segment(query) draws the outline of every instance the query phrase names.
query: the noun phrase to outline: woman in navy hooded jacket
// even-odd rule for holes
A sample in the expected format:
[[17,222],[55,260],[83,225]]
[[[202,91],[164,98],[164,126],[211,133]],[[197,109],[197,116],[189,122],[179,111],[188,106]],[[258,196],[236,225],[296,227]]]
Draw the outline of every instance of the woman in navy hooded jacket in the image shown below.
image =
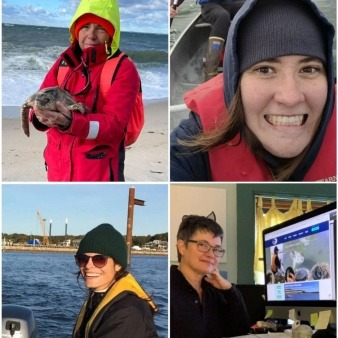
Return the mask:
[[334,28],[310,0],[247,0],[235,17],[230,27],[225,50],[224,73],[203,84],[185,95],[185,101],[191,112],[189,118],[181,122],[171,135],[171,181],[336,181],[336,124],[334,102],[334,81],[332,48],[334,33]]

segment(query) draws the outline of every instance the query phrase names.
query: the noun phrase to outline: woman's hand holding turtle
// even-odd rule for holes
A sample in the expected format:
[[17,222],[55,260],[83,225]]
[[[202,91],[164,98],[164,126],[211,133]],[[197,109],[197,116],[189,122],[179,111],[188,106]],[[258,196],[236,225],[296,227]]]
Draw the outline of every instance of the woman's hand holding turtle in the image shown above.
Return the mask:
[[72,119],[72,114],[70,110],[64,105],[60,102],[56,102],[56,107],[58,111],[44,110],[38,109],[34,109],[34,112],[39,122],[47,126],[48,127],[55,127],[64,129],[68,127],[71,123]]

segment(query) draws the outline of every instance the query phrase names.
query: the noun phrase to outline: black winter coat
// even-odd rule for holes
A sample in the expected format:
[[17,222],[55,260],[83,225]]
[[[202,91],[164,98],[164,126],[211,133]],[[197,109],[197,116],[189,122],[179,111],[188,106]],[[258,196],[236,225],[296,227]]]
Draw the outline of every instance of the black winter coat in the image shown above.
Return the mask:
[[[120,294],[109,303],[106,310],[101,312],[95,320],[89,334],[89,338],[120,338],[124,337],[129,338],[158,338],[153,318],[153,315],[146,301],[141,299],[133,293],[127,291]],[[77,335],[76,338],[84,338]]]
[[203,302],[201,303],[197,292],[187,281],[183,275],[177,268],[177,266],[172,266],[170,272],[170,338],[214,338],[229,337],[248,334],[250,327],[248,313],[241,294],[234,285],[230,290],[221,291],[215,288],[210,284],[203,280],[202,284],[203,294]]

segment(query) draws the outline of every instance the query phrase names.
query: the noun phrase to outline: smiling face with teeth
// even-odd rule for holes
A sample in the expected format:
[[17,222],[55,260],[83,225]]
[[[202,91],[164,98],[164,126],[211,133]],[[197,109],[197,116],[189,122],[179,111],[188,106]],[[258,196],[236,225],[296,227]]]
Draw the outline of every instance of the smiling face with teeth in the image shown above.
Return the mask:
[[[90,288],[96,292],[101,291],[105,291],[115,280],[116,273],[122,269],[121,265],[117,264],[111,257],[109,257],[105,266],[101,268],[96,267],[93,263],[91,258],[85,266],[80,268],[81,274],[84,279],[86,287]],[[98,253],[85,253],[85,255],[92,257],[92,256],[99,255]]]
[[323,63],[318,59],[304,56],[290,55],[260,62],[243,72],[240,83],[241,95],[246,125],[255,135],[267,151],[280,158],[291,158],[300,154],[313,139],[320,121],[327,97],[328,89],[326,72]]

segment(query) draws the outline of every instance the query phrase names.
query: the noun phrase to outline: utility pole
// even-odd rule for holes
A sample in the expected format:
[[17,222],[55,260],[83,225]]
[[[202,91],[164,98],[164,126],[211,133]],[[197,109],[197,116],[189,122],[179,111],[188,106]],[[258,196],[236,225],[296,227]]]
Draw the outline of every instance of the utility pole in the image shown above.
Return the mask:
[[132,241],[133,224],[134,210],[134,205],[145,206],[145,200],[135,199],[135,187],[130,187],[129,190],[128,208],[127,223],[126,242],[127,248],[127,261],[128,267],[130,264],[131,253]]
[[68,220],[66,217],[65,224],[65,234],[64,245],[66,245],[67,233],[67,228]]
[[52,224],[52,219],[50,219],[49,230],[49,244],[51,244],[52,243],[51,238]]

